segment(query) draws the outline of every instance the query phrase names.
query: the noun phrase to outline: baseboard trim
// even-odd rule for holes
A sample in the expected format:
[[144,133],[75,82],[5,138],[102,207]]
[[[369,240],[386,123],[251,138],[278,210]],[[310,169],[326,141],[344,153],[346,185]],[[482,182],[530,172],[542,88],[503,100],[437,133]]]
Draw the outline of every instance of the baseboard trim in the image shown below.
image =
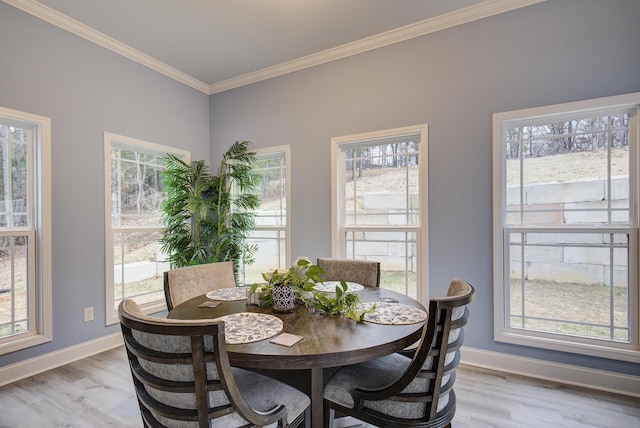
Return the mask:
[[601,370],[588,368],[499,353],[478,349],[463,346],[461,350],[461,365],[481,368],[555,382],[640,398],[640,377]]
[[122,333],[115,333],[79,344],[6,366],[0,368],[0,387],[25,378],[59,367],[79,360],[123,345]]

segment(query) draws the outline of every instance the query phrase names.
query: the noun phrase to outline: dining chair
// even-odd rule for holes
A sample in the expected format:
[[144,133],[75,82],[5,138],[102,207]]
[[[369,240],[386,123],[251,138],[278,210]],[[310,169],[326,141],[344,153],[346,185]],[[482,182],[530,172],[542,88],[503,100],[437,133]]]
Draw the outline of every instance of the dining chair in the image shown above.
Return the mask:
[[376,261],[368,260],[340,259],[334,258],[317,258],[317,266],[324,270],[324,274],[320,275],[323,281],[338,281],[342,280],[361,284],[365,286],[375,287],[379,287],[380,283],[380,263]]
[[298,427],[304,422],[306,427],[310,427],[310,400],[307,395],[286,384],[254,372],[230,366],[226,347],[223,321],[209,320],[175,320],[145,316],[133,300],[127,299],[120,303],[118,311],[128,359],[144,427],[158,428],[165,427],[250,427],[257,426]]
[[475,291],[471,285],[462,280],[454,279],[449,286],[447,297],[430,299],[428,313],[419,346],[412,358],[396,353],[371,361],[339,368],[324,387],[324,404],[325,426],[332,427],[335,413],[351,416],[362,421],[381,427],[451,427],[451,422],[455,414],[456,402],[454,390],[455,373],[460,357],[459,349],[464,339],[463,327],[467,322],[469,315],[468,305],[473,299]]
[[164,290],[167,307],[169,311],[179,304],[192,298],[212,290],[236,286],[233,262],[220,262],[197,265],[178,268],[164,272]]

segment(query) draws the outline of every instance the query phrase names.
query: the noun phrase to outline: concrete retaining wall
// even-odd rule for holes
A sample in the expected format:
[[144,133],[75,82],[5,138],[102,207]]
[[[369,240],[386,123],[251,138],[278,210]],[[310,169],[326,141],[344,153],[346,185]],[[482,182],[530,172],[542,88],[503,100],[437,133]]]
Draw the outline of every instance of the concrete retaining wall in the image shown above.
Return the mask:
[[[608,248],[593,248],[580,246],[576,244],[609,244],[610,235],[594,234],[528,234],[528,243],[549,245],[540,247],[525,247],[527,262],[524,267],[525,279],[577,283],[611,285],[610,270],[613,265],[613,284],[617,286],[627,286],[627,276],[628,252],[622,248],[614,249],[612,265],[610,259],[611,255]],[[525,222],[536,224],[576,225],[608,222],[606,180],[591,179],[560,183],[531,184],[525,187],[523,194],[525,209],[546,209],[554,211],[525,214]],[[628,223],[629,213],[628,177],[616,177],[612,179],[611,194],[611,207],[621,210],[612,212],[612,222]],[[512,251],[510,267],[512,276],[519,277],[522,269],[520,250]],[[507,188],[507,200],[512,203],[512,209],[517,209],[521,198],[518,188]],[[510,214],[507,220],[517,224],[517,214]],[[626,243],[626,236],[618,236],[619,243]]]
[[[587,243],[607,244],[609,237],[601,234],[528,234],[528,242],[547,245],[538,247],[527,247],[526,264],[523,269],[526,279],[575,283],[594,283],[606,285],[610,284],[610,256],[608,248],[592,248],[570,245]],[[546,212],[533,212],[525,214],[525,222],[536,224],[582,224],[607,222],[607,189],[605,179],[587,179],[569,182],[534,184],[526,186],[522,195],[526,209],[550,210]],[[410,271],[415,272],[418,262],[414,246],[405,244],[405,234],[397,231],[360,231],[353,235],[354,245],[347,245],[347,257],[352,257],[380,261],[385,271],[404,271],[407,263]],[[381,224],[392,225],[404,222],[399,216],[408,204],[412,208],[417,208],[419,202],[416,194],[407,199],[404,195],[375,193],[363,194],[362,209],[358,213],[358,224]],[[611,182],[612,207],[622,210],[613,212],[613,222],[628,222],[628,177],[614,177]],[[614,285],[626,286],[627,250],[617,249],[613,252]],[[519,276],[521,271],[521,251],[513,251],[510,266],[512,275]],[[516,209],[521,196],[518,187],[507,188],[507,200]],[[275,241],[264,240],[261,244],[261,254],[276,254],[277,248]],[[509,214],[508,221],[516,222],[516,214]],[[255,266],[251,268],[263,268],[263,266]],[[348,218],[354,213],[347,213]]]
[[[140,281],[157,276],[162,276],[164,271],[170,270],[170,265],[168,262],[158,261],[143,261],[141,262],[135,262],[124,265],[124,283],[128,283]],[[119,283],[122,276],[122,265],[114,265],[114,278],[116,283]],[[159,244],[156,248],[156,260],[162,260],[166,257],[162,253]]]

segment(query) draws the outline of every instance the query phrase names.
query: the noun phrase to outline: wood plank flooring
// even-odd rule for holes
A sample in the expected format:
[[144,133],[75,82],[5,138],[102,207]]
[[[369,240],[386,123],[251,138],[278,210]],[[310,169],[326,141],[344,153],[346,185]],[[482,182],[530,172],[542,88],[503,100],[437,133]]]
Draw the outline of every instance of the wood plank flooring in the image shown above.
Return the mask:
[[[573,387],[489,371],[472,369],[460,366],[455,388],[458,404],[452,428],[640,428],[640,400],[633,398]],[[64,427],[71,428],[100,428],[104,427],[137,428],[142,426],[124,349],[121,347],[0,388],[0,428]]]

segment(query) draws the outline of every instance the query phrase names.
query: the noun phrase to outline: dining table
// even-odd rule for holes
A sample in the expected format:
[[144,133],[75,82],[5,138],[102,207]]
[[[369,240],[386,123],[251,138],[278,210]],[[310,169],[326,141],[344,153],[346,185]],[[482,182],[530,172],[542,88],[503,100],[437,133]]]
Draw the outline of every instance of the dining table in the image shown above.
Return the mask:
[[[293,372],[306,377],[311,404],[311,426],[315,428],[323,426],[323,390],[325,370],[375,359],[401,350],[419,341],[426,316],[426,308],[416,300],[403,294],[384,288],[359,286],[356,292],[362,304],[368,307],[375,304],[377,309],[366,316],[364,321],[358,322],[340,315],[326,315],[299,302],[291,312],[279,313],[269,306],[260,306],[250,303],[244,287],[203,294],[177,305],[168,314],[169,319],[221,319],[225,321],[225,328],[228,356],[232,366],[260,370]],[[229,333],[234,317],[256,322],[264,329],[262,336],[244,332],[237,341],[231,340]],[[294,343],[274,343],[278,337],[299,339]]]

